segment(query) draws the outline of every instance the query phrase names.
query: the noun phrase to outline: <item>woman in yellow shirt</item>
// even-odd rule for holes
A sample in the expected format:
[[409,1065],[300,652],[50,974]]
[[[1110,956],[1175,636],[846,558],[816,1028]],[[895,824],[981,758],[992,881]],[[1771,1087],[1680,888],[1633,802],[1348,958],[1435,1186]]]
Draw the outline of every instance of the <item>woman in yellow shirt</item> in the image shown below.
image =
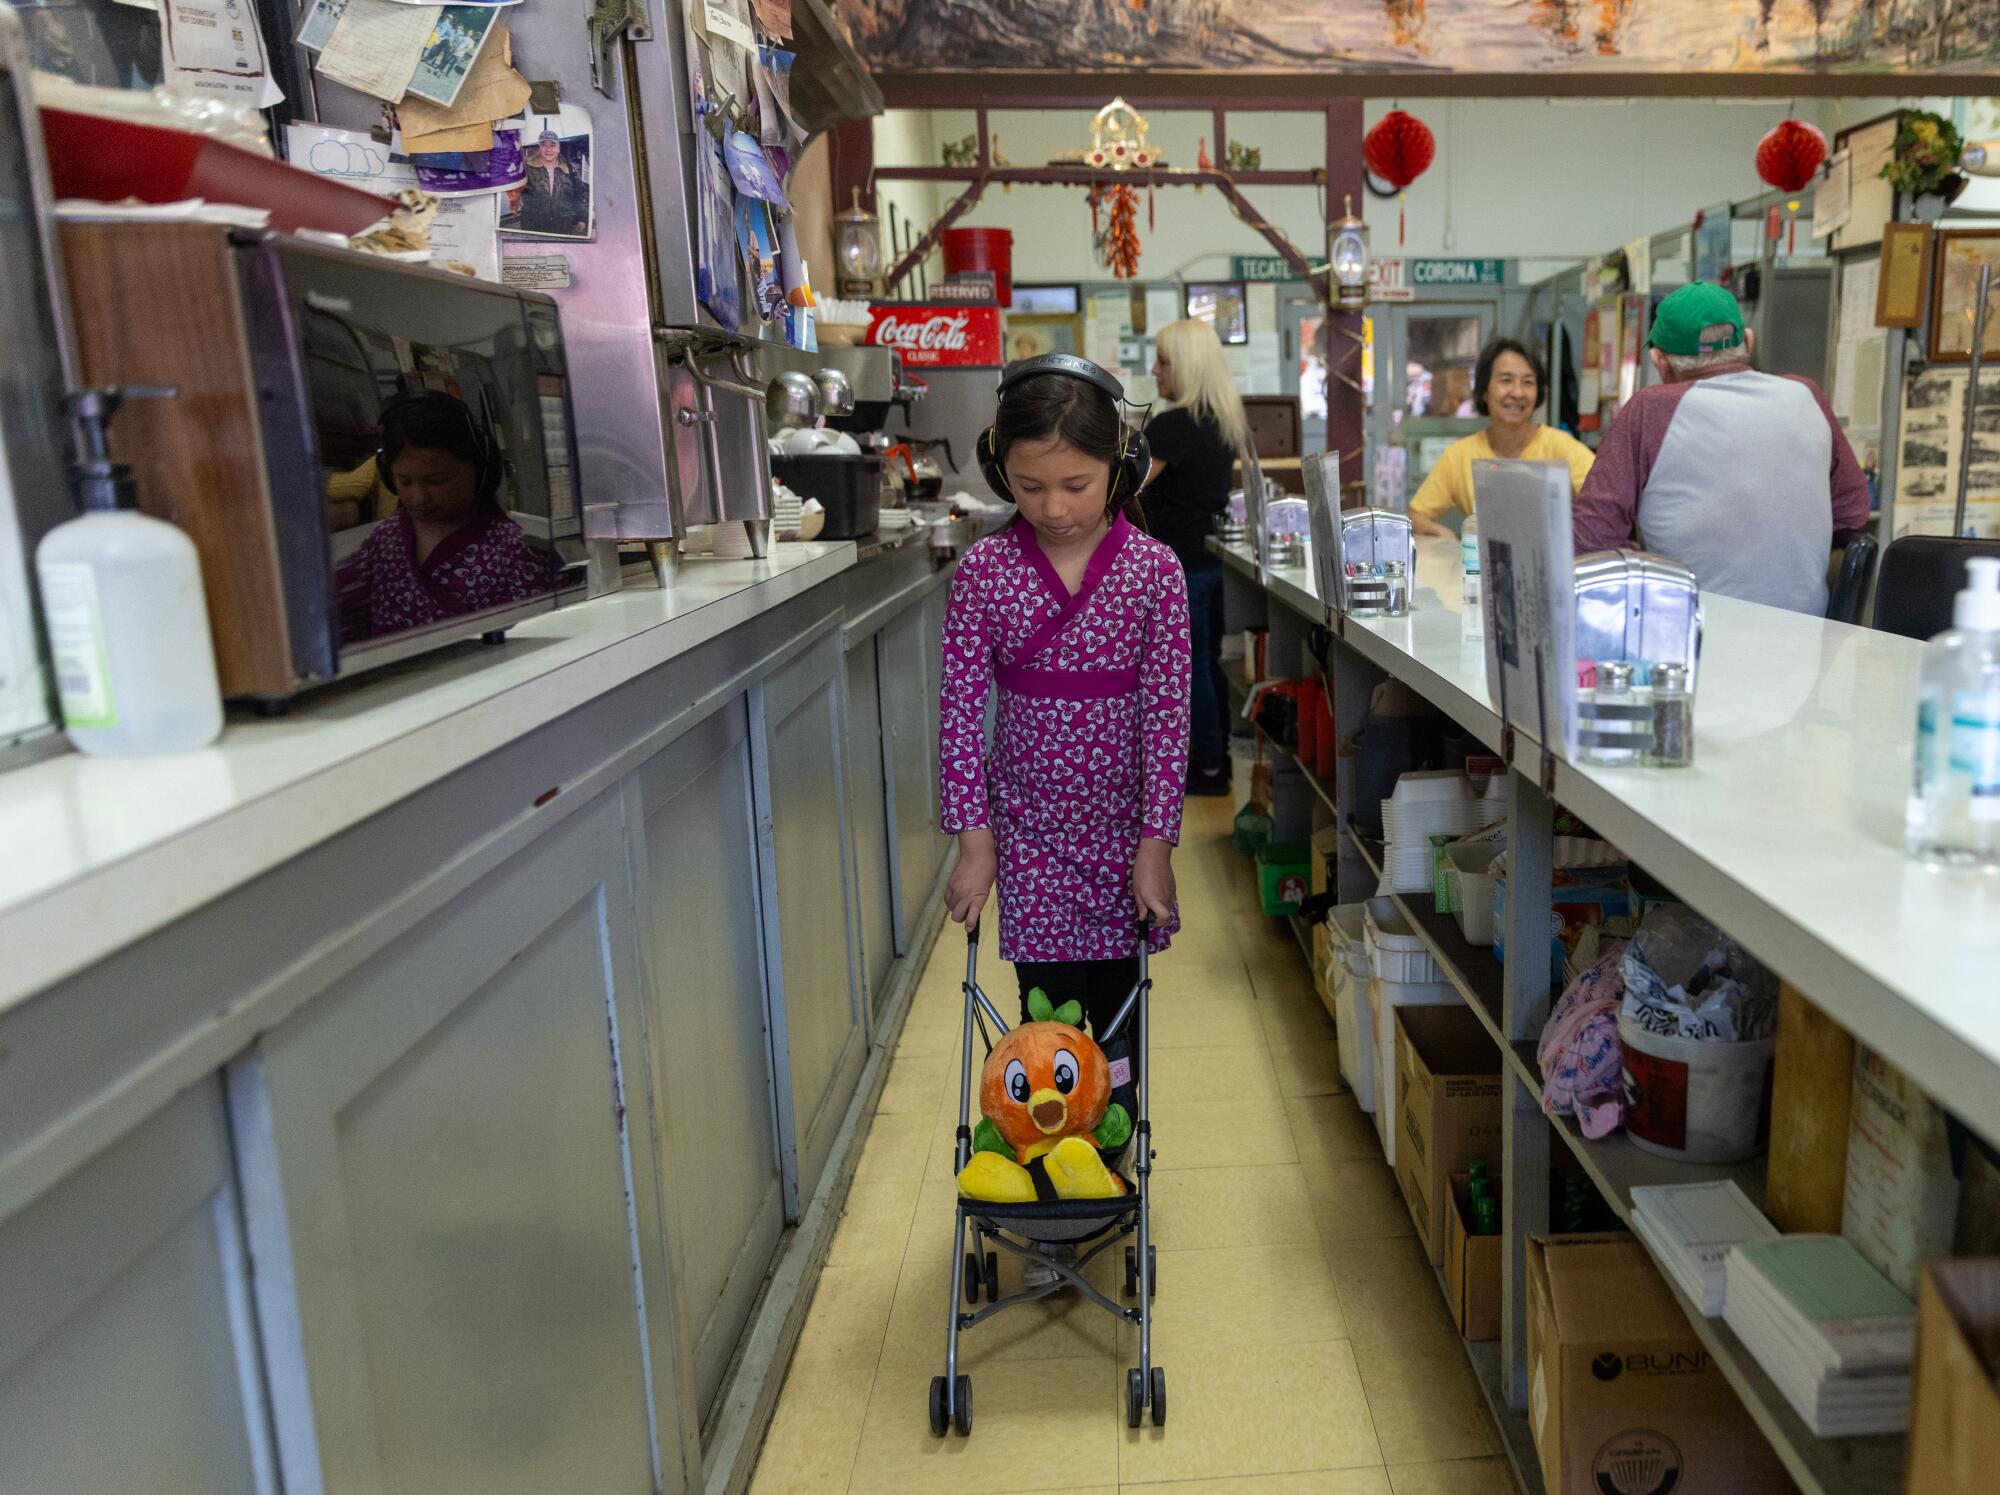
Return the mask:
[[1501,338],[1490,342],[1481,352],[1475,369],[1474,398],[1476,411],[1490,419],[1487,429],[1451,444],[1438,460],[1408,507],[1418,535],[1447,535],[1452,532],[1438,520],[1453,508],[1470,515],[1474,507],[1472,462],[1492,458],[1563,462],[1571,469],[1572,493],[1580,487],[1594,460],[1592,451],[1566,433],[1534,420],[1546,381],[1538,355],[1516,340]]

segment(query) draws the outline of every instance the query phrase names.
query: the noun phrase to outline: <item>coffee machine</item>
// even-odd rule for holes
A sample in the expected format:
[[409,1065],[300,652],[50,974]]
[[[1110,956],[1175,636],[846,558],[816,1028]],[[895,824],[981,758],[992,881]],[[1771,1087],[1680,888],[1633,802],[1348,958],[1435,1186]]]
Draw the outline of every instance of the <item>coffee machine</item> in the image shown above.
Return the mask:
[[844,381],[849,395],[842,409],[822,409],[823,430],[807,435],[773,431],[770,461],[773,476],[804,498],[817,500],[827,512],[821,539],[858,539],[877,532],[881,510],[905,507],[918,483],[914,460],[893,456],[899,446],[909,448],[909,438],[888,434],[889,418],[900,410],[907,426],[912,405],[924,395],[924,385],[906,372],[899,354],[885,347],[831,347],[812,352],[766,345],[757,349],[754,374],[770,383],[788,375],[805,375],[825,390],[829,373]]

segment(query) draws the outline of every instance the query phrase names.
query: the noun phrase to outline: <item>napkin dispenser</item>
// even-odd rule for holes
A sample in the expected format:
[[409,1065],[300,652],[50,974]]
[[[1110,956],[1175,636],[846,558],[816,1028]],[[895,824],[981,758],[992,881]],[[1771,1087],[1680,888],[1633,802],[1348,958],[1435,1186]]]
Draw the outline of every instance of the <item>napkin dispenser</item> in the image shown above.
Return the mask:
[[1339,610],[1346,612],[1354,610],[1356,583],[1366,588],[1377,575],[1376,568],[1394,562],[1404,566],[1404,575],[1413,586],[1416,564],[1416,544],[1413,523],[1406,513],[1371,507],[1341,513],[1339,525]]
[[1626,661],[1642,669],[1667,662],[1686,666],[1690,691],[1695,687],[1703,628],[1699,589],[1692,571],[1674,561],[1638,550],[1619,549],[1586,554],[1575,561],[1576,656],[1579,661]]

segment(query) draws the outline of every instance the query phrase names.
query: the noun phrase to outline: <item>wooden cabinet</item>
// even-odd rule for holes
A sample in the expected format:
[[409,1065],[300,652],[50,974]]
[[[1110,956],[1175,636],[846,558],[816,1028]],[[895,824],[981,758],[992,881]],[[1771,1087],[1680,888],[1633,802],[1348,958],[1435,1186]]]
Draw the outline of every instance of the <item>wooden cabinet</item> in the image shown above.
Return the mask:
[[658,1415],[668,1491],[683,1488],[673,1357],[646,1354],[645,1312],[669,1312],[663,1281],[641,1309],[634,1259],[647,1253],[631,1180],[652,1176],[644,1109],[632,896],[617,792],[581,808],[264,1036],[230,1071],[231,1096],[286,1488],[356,1495],[544,1495],[552,1489],[647,1495],[656,1488],[651,1411]]
[[150,1495],[256,1495],[269,1490],[270,1452],[220,1085],[211,1076],[0,1226],[0,1489],[11,1495],[92,1495],[96,1492],[143,1491]]
[[762,905],[747,702],[740,694],[639,769],[642,956],[648,966],[645,1047],[654,1077],[662,1196],[679,1303],[683,1347],[692,1370],[697,1417],[707,1417],[785,1228],[770,1036],[758,927]]
[[816,641],[768,676],[761,688],[768,840],[777,904],[783,1028],[781,1052],[788,1063],[800,1200],[809,1198],[817,1185],[866,1054],[854,945],[841,690],[845,665],[836,630],[829,627]]

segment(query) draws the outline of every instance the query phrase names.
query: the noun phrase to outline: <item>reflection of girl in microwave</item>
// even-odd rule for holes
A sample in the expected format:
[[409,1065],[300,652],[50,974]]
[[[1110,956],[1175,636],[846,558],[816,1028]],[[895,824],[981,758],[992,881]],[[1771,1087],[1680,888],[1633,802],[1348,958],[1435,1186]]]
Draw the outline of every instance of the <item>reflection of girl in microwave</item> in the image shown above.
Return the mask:
[[376,474],[396,499],[396,508],[336,570],[343,638],[351,641],[411,630],[530,598],[553,589],[552,568],[497,502],[504,467],[490,436],[463,401],[439,391],[421,390],[392,399],[382,410]]

